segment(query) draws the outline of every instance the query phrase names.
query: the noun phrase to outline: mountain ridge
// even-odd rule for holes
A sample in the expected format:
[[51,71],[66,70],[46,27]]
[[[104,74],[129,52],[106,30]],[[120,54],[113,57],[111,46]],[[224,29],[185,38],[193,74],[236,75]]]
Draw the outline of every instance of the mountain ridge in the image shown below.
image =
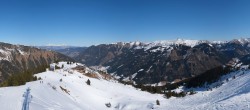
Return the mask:
[[138,83],[158,83],[164,81],[170,82],[183,79],[192,77],[203,73],[211,69],[221,66],[226,65],[233,58],[241,58],[250,53],[250,40],[245,38],[246,39],[236,39],[229,41],[218,41],[196,40],[185,40],[181,39],[173,40],[157,41],[148,43],[138,42],[119,42],[110,44],[106,44],[94,45],[87,48],[77,56],[73,57],[76,60],[89,66],[99,66],[110,67],[106,70],[110,73],[117,76],[121,80],[127,80]]
[[26,46],[22,45],[14,45],[6,43],[0,43],[0,82],[1,82],[9,76],[20,73],[26,71],[24,70],[34,69],[40,66],[43,66],[48,65],[53,62],[60,60],[66,60],[73,61],[73,59],[62,54],[56,52],[43,50],[33,47]]

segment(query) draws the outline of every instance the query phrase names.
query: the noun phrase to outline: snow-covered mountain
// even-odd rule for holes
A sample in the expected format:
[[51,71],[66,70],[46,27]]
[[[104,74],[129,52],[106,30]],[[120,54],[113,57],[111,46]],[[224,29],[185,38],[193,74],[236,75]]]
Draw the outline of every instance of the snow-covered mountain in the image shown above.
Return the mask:
[[20,45],[14,45],[0,42],[0,82],[4,81],[6,79],[13,74],[18,74],[23,72],[26,70],[28,70],[40,67],[41,66],[48,65],[54,61],[57,60],[70,60],[72,61],[73,59],[62,54],[50,51],[47,51],[32,47]]
[[[119,42],[108,44],[104,44],[107,45],[115,44],[118,45],[122,45],[122,46],[126,45],[130,47],[135,49],[139,49],[144,48],[146,50],[151,48],[160,46],[164,48],[167,48],[174,45],[183,45],[191,47],[193,47],[200,44],[205,43],[206,43],[212,46],[213,45],[222,45],[228,43],[237,42],[241,44],[242,45],[250,43],[250,38],[246,38],[234,39],[230,41],[213,41],[203,40],[199,40],[183,39],[178,38],[174,40],[162,40],[150,42],[142,42],[138,41],[132,42]],[[97,46],[99,45],[95,45],[93,46]]]
[[[29,82],[22,86],[0,88],[0,105],[2,110],[20,110],[22,107],[24,99],[23,95],[27,88],[31,88],[30,93],[32,96],[29,106],[31,110],[102,110],[152,110],[152,108],[156,110],[185,110],[189,109],[194,110],[206,110],[204,109],[212,110],[216,109],[221,110],[245,110],[250,109],[250,70],[240,70],[224,76],[217,82],[211,85],[210,85],[212,89],[208,91],[202,88],[194,88],[198,93],[181,98],[172,97],[169,99],[164,98],[162,94],[153,94],[136,89],[131,86],[122,84],[114,80],[110,79],[108,80],[99,73],[92,70],[79,63],[69,64],[66,62],[59,62],[58,66],[60,67],[64,65],[62,69],[58,69],[54,71],[48,71],[36,74],[37,77],[41,77],[43,79],[37,81]],[[80,65],[84,67],[84,71],[78,71],[74,68]],[[87,75],[85,75],[90,72],[98,77],[91,78]],[[86,84],[87,79],[91,81],[90,85]],[[156,100],[159,100],[160,105],[156,105]],[[219,84],[221,86],[213,86]],[[110,104],[110,108],[106,107]]]
[[[171,46],[174,45],[184,45],[188,46],[193,47],[199,44],[204,43],[210,43],[209,41],[203,40],[193,40],[179,39],[179,38],[175,40],[162,40],[150,42],[138,42],[140,41],[132,42],[122,42],[112,43],[112,44],[121,45],[123,46],[126,45],[132,48],[136,49],[140,49],[144,48],[145,50],[155,47],[161,46],[166,48]],[[110,45],[110,44],[106,44],[106,45]]]
[[149,84],[164,82],[171,82],[179,80],[196,76],[202,74],[207,71],[217,67],[225,65],[229,62],[234,58],[241,59],[250,53],[250,40],[242,38],[243,39],[236,39],[229,41],[218,41],[196,40],[186,40],[182,39],[157,41],[145,43],[146,42],[120,42],[109,44],[103,44],[91,46],[87,48],[77,56],[73,57],[77,61],[79,61],[89,66],[100,66],[109,67],[107,70],[110,74],[111,73],[121,80],[127,80],[138,83]]

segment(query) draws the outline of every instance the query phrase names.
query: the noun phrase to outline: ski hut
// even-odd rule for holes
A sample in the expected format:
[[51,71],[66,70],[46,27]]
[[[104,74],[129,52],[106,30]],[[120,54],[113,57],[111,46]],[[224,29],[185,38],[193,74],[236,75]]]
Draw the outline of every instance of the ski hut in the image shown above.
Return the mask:
[[55,64],[50,64],[50,69],[49,70],[51,71],[55,71]]

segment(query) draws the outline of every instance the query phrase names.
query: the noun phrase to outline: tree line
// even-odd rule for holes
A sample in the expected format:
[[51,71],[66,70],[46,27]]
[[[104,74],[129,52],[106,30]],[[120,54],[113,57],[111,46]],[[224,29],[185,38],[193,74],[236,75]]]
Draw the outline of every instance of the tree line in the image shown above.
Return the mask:
[[[229,73],[232,71],[232,67],[228,66],[218,66],[203,73],[194,77],[188,78],[176,83],[167,83],[166,85],[162,86],[154,86],[139,84],[134,84],[131,82],[127,82],[120,80],[119,82],[124,84],[125,85],[132,85],[133,87],[141,89],[142,91],[146,91],[151,93],[155,93],[164,94],[166,98],[169,98],[173,96],[176,97],[183,97],[187,95],[187,94],[191,95],[197,93],[191,89],[190,88],[202,87],[203,86],[206,84],[210,84],[215,82],[219,80],[220,77]],[[171,91],[181,86],[185,86],[184,87],[191,90],[187,91],[183,91],[178,93],[174,91]]]
[[50,66],[48,65],[42,65],[40,66],[39,66],[35,68],[28,69],[22,72],[18,73],[16,73],[10,76],[0,84],[1,87],[14,86],[24,85],[26,82],[35,81],[41,78],[36,78],[38,77],[34,76],[34,74],[46,71],[46,67],[47,68]]

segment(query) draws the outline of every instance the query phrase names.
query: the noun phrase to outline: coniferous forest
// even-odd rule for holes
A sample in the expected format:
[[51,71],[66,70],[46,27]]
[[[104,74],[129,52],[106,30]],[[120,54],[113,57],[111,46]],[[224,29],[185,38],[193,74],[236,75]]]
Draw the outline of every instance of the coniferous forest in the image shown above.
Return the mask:
[[220,77],[229,73],[234,70],[229,66],[222,67],[224,66],[219,66],[217,67],[207,71],[200,75],[186,79],[176,83],[168,83],[164,86],[152,86],[140,84],[134,84],[130,82],[120,81],[120,83],[122,83],[126,85],[131,85],[142,90],[142,91],[146,91],[152,93],[157,93],[164,94],[166,98],[169,98],[173,96],[176,97],[183,97],[187,95],[187,94],[191,95],[196,93],[192,90],[192,89],[188,91],[183,91],[179,93],[170,90],[173,90],[181,86],[183,86],[188,89],[191,88],[202,87],[206,84],[210,84],[215,82],[219,80]]
[[14,86],[24,85],[26,82],[35,81],[41,78],[36,78],[38,77],[34,76],[34,74],[46,71],[46,68],[50,67],[47,65],[42,65],[36,68],[32,68],[19,73],[13,74],[13,75],[8,77],[8,79],[7,79],[0,84],[1,87]]

